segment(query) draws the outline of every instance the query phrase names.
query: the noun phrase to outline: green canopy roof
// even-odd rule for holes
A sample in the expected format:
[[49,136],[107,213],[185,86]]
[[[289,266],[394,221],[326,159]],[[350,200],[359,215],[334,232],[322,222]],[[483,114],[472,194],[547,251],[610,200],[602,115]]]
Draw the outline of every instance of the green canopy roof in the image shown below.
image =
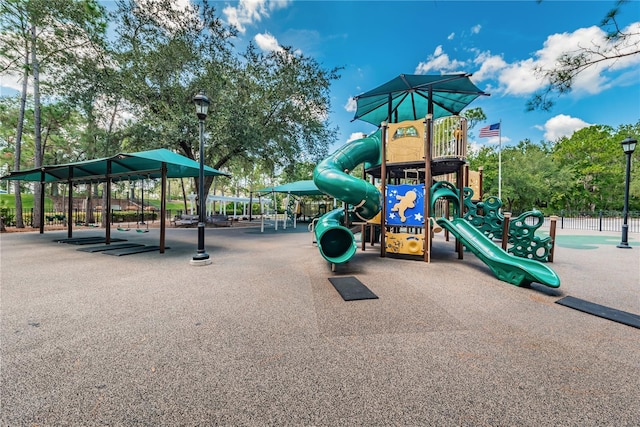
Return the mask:
[[355,97],[357,104],[357,109],[353,120],[359,119],[372,124],[378,126],[384,121],[396,123],[406,120],[417,120],[425,117],[430,111],[435,119],[447,116],[459,114],[467,105],[481,95],[488,95],[475,86],[469,78],[470,74],[461,73],[446,75],[413,75],[403,74],[369,91]]
[[269,193],[273,192],[294,194],[300,196],[321,195],[326,194],[318,189],[313,180],[302,180],[274,187],[265,188],[254,192],[259,193]]
[[[45,182],[69,181],[82,183],[93,182],[101,182],[106,181],[109,164],[111,169],[109,176],[112,180],[120,179],[135,180],[146,178],[160,178],[162,163],[166,164],[168,178],[199,177],[199,162],[165,149],[156,149],[134,153],[120,153],[111,157],[59,165],[44,166],[33,169],[13,172],[0,178],[2,180],[40,181],[43,173]],[[204,170],[205,176],[229,175],[205,165]]]

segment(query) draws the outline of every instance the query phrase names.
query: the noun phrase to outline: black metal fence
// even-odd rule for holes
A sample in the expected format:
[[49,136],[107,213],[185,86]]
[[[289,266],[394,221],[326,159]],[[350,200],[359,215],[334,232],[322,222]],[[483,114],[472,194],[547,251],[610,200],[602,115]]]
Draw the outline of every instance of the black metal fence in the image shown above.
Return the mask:
[[[621,211],[576,212],[561,211],[554,215],[558,217],[556,227],[560,229],[570,229],[604,231],[621,231],[623,223],[623,216]],[[111,216],[113,225],[125,223],[142,223],[159,221],[160,212],[155,210],[119,211],[113,210]],[[67,225],[67,217],[65,213],[50,211],[45,211],[45,226]],[[628,233],[640,233],[640,211],[630,211],[628,217]],[[12,208],[0,208],[0,216],[7,227],[16,226],[16,210]],[[75,209],[72,213],[72,224],[88,224],[86,211],[82,209]],[[25,226],[32,227],[39,227],[33,223],[33,209],[25,209],[23,213],[23,221]],[[166,210],[166,219],[170,220],[183,214],[183,210]],[[92,211],[93,224],[100,224],[102,212],[99,208]],[[550,216],[546,216],[544,225],[549,226],[550,222]]]
[[[143,210],[129,211],[113,210],[111,216],[111,223],[115,225],[126,223],[142,223],[149,222],[153,223],[159,220],[160,212],[156,210]],[[72,224],[92,224],[97,225],[101,224],[102,216],[102,209],[94,209],[91,213],[91,217],[88,218],[86,210],[82,209],[74,209],[71,216]],[[44,222],[45,226],[66,226],[68,219],[66,213],[51,210],[44,213]],[[5,226],[10,227],[16,227],[16,210],[13,208],[0,208],[0,215]],[[27,227],[37,227],[40,225],[34,223],[34,218],[33,209],[26,209],[22,211],[23,224]],[[166,210],[166,219],[171,219],[182,214],[183,210]]]
[[[562,229],[594,230],[597,231],[621,231],[624,220],[622,211],[601,211],[595,212],[580,212],[560,211],[557,215],[557,228]],[[627,224],[629,233],[640,233],[640,211],[631,211],[628,215]],[[549,225],[550,221],[550,216],[545,216],[545,225]]]

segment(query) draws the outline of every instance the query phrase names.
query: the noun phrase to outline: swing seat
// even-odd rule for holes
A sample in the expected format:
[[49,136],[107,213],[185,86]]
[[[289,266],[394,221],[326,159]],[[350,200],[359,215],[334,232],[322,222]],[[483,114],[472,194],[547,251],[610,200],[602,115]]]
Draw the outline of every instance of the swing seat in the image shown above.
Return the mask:
[[130,231],[130,229],[128,228],[124,228],[118,227],[117,230],[120,231]]
[[149,231],[150,230],[142,229],[136,229],[136,232],[141,233],[145,233]]

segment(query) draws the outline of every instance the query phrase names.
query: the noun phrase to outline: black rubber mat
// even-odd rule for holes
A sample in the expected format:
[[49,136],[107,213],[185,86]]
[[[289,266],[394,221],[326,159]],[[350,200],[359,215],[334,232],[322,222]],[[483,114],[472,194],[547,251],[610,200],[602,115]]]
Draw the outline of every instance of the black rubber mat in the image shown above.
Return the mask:
[[573,297],[568,296],[556,301],[555,303],[590,314],[640,329],[640,315],[635,314],[619,310]]
[[95,246],[86,247],[82,247],[77,249],[79,251],[94,253],[95,252],[101,252],[120,249],[136,247],[140,247],[144,246],[143,244],[129,243],[118,243],[120,244]]
[[356,278],[352,276],[345,277],[333,277],[328,279],[345,301],[372,299],[378,299],[378,296],[373,293],[368,287],[363,284]]
[[[126,248],[113,250],[104,251],[101,253],[114,256],[122,256],[140,253],[156,251],[160,250],[160,246],[146,246],[142,245],[142,246]],[[170,249],[169,247],[165,247],[165,249]]]
[[53,242],[62,243],[69,243],[71,242],[93,240],[103,238],[103,236],[87,236],[85,237],[66,238],[62,238],[54,239]]
[[[105,237],[94,236],[96,237],[90,237],[70,238],[54,240],[54,242],[70,244],[81,245],[104,243],[107,241]],[[112,242],[121,242],[128,241],[125,239],[113,238],[109,240]]]

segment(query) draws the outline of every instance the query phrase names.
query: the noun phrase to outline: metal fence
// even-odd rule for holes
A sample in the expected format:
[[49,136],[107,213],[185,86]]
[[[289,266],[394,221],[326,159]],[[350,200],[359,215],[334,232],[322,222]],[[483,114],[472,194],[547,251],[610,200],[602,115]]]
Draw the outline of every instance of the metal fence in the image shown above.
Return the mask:
[[[579,212],[575,212],[561,211],[555,215],[558,217],[556,227],[561,229],[593,230],[598,231],[621,231],[623,224],[623,213],[618,211]],[[627,226],[628,224],[628,232],[633,233],[640,233],[640,211],[631,211],[628,215]],[[546,215],[544,225],[548,226],[550,222],[550,217]]]
[[[623,218],[622,211],[578,212],[562,211],[554,215],[558,217],[556,227],[560,229],[570,229],[604,231],[622,231]],[[112,213],[112,224],[144,222],[149,221],[153,223],[159,220],[159,211],[144,211],[144,218],[142,211],[114,211]],[[45,226],[60,225],[66,225],[67,218],[64,212],[45,211]],[[630,211],[628,217],[628,233],[640,233],[640,211]],[[15,226],[16,210],[12,208],[0,208],[0,214],[5,225],[9,227]],[[74,209],[72,216],[73,224],[87,224],[86,212],[82,209]],[[36,227],[39,225],[33,223],[33,209],[27,209],[22,212],[25,226]],[[166,210],[166,219],[170,220],[183,214],[183,210]],[[100,224],[102,211],[94,208],[93,213],[94,224]],[[545,216],[544,226],[549,226],[551,217]]]
[[[112,224],[144,222],[147,221],[153,223],[159,220],[160,212],[156,210],[144,210],[128,211],[112,210],[111,221]],[[102,216],[102,209],[94,209],[92,212],[93,221],[87,221],[87,212],[83,209],[74,209],[71,216],[72,224],[85,224],[89,222],[93,224],[100,224]],[[65,212],[54,211],[52,210],[44,212],[44,222],[45,226],[66,226],[68,218]],[[0,215],[5,226],[10,227],[16,226],[16,210],[13,208],[0,208]],[[22,211],[23,224],[28,227],[39,227],[33,221],[34,218],[33,209],[26,209]],[[166,210],[166,219],[169,220],[182,214],[183,210]]]

